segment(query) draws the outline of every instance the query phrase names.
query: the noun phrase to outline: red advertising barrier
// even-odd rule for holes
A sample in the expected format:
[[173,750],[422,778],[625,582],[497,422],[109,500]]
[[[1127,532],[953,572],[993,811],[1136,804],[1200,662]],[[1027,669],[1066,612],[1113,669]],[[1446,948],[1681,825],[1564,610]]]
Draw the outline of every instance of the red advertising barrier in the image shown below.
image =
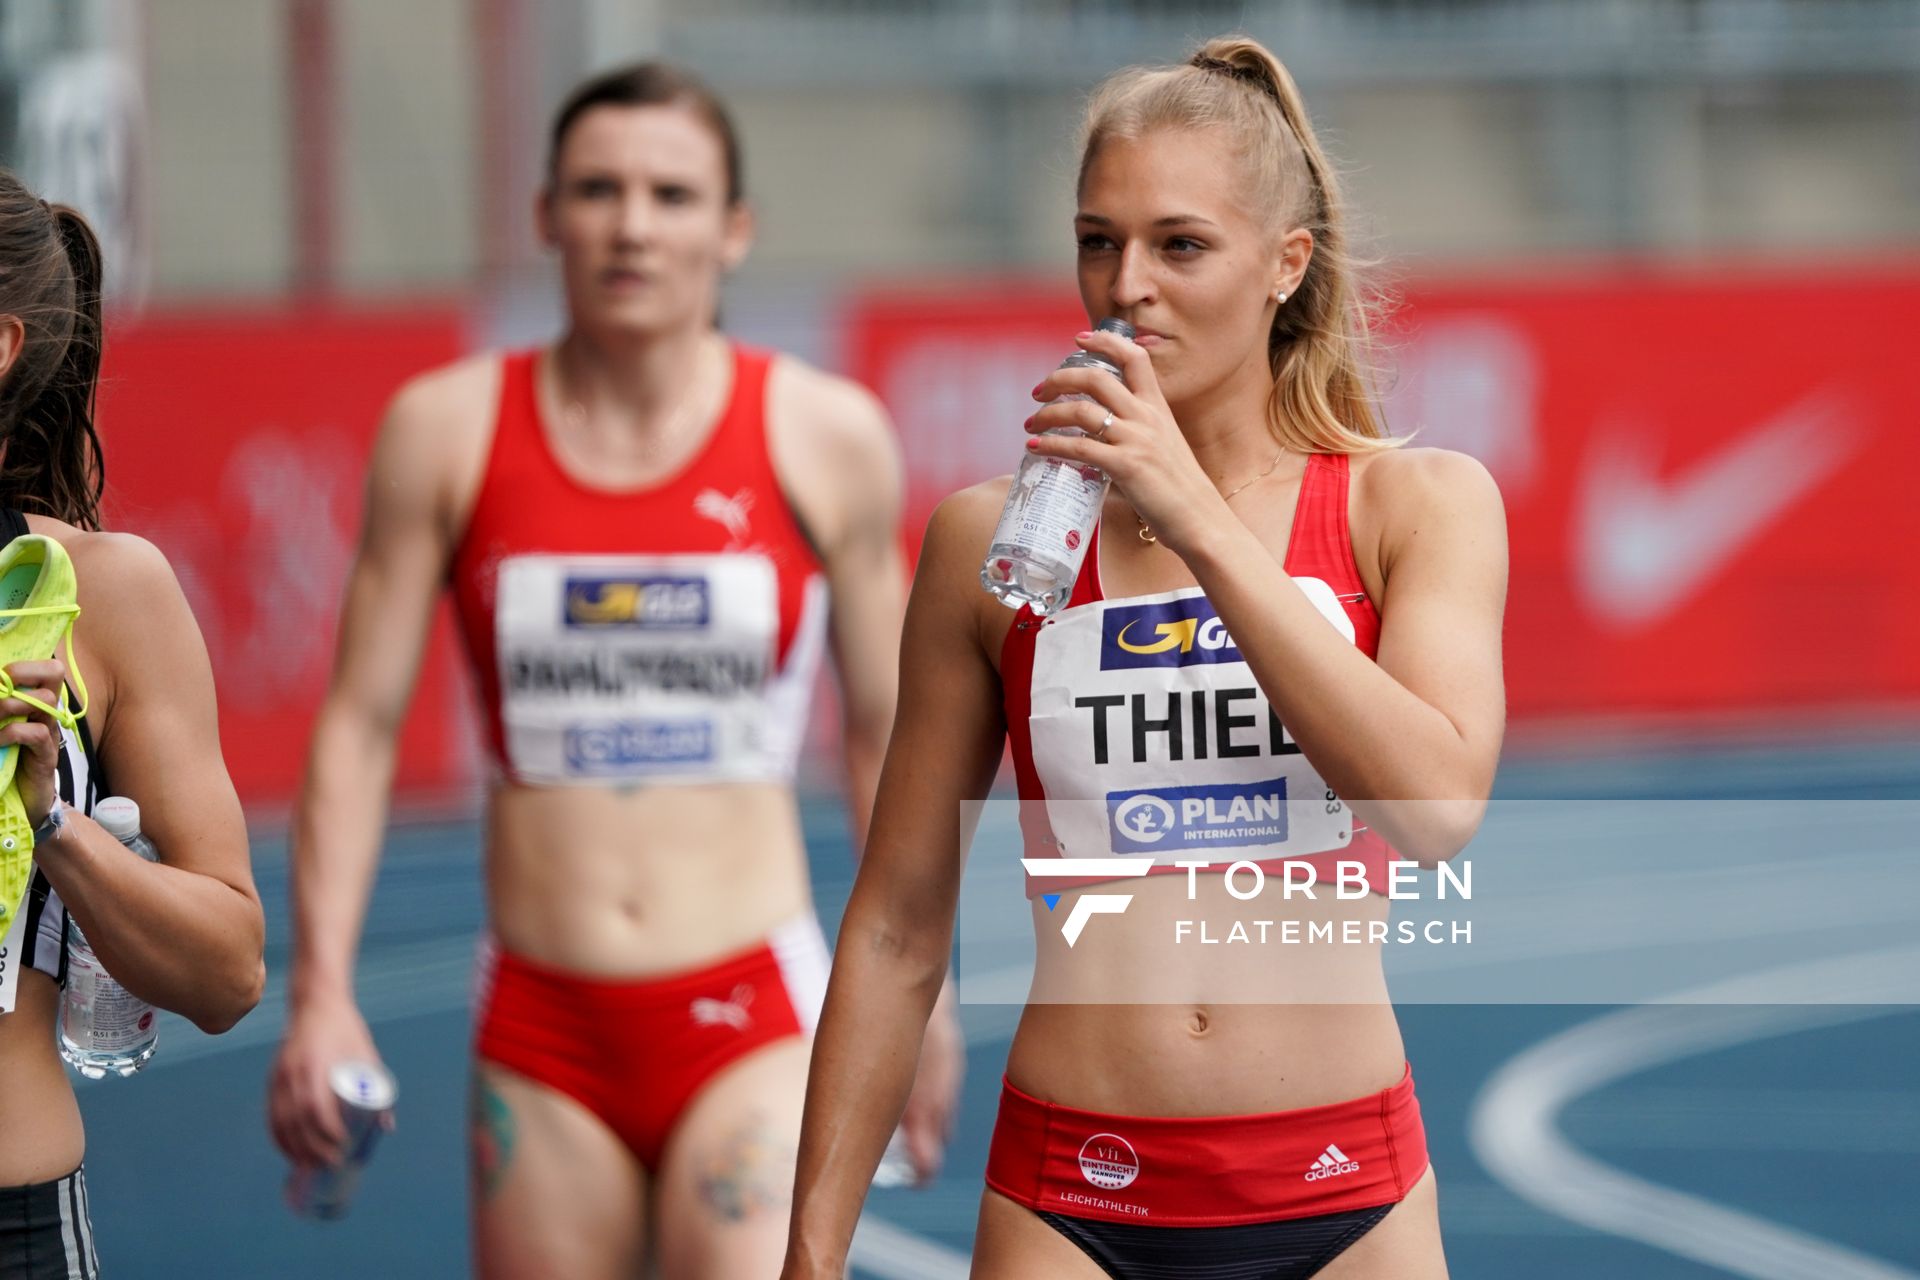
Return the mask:
[[[148,537],[168,556],[208,643],[218,686],[222,740],[229,771],[247,803],[277,805],[290,800],[299,783],[315,709],[330,669],[344,578],[357,534],[367,453],[385,403],[404,379],[460,354],[465,324],[457,311],[392,314],[269,312],[149,318],[110,327],[99,416],[107,470],[106,525]],[[442,796],[466,787],[474,772],[465,677],[445,607],[441,608],[399,753],[396,786],[407,797]]]
[[[1518,718],[1662,711],[1738,711],[1920,700],[1920,504],[1911,496],[1920,462],[1906,352],[1920,308],[1920,271],[1817,278],[1760,274],[1697,277],[1626,270],[1603,279],[1422,287],[1409,292],[1393,344],[1394,390],[1386,409],[1394,430],[1477,455],[1499,479],[1508,507],[1512,560],[1506,655],[1510,707]],[[1025,284],[871,293],[852,308],[848,349],[854,372],[885,399],[904,434],[916,521],[947,491],[1013,468],[1032,383],[1066,353],[1086,317],[1071,292]]]

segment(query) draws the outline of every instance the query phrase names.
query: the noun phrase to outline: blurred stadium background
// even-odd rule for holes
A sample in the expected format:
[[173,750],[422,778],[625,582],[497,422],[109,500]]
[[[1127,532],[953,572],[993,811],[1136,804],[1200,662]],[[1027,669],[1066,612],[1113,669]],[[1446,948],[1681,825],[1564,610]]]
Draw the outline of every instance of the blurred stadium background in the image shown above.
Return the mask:
[[[1274,46],[1299,78],[1403,303],[1391,332],[1390,422],[1486,461],[1508,500],[1514,557],[1507,659],[1513,730],[1503,796],[1920,798],[1920,456],[1909,349],[1920,318],[1920,3],[1915,0],[1305,0],[1244,4],[1079,0],[0,0],[0,157],[44,195],[83,207],[107,243],[112,319],[102,408],[112,524],[154,538],[186,584],[220,672],[227,758],[253,814],[276,965],[285,957],[282,823],[329,658],[366,446],[384,400],[405,376],[467,350],[554,333],[558,288],[530,230],[550,108],[582,74],[639,55],[678,57],[712,80],[738,112],[761,240],[726,294],[729,329],[866,380],[891,406],[910,462],[910,541],[938,495],[1009,467],[1026,388],[1078,325],[1069,225],[1079,99],[1104,72],[1238,28]],[[1597,1219],[1493,1169],[1467,1118],[1501,1064],[1603,1014],[1587,1007],[1412,1007],[1405,1016],[1432,1128],[1457,1276],[1920,1276],[1920,1103],[1910,1066],[1920,1033],[1911,1009],[1795,1022],[1579,1097],[1558,1118],[1567,1141],[1647,1180]],[[464,1271],[459,1132],[466,953],[480,912],[473,868],[476,763],[464,675],[443,621],[409,725],[397,826],[368,935],[362,994],[402,1082],[404,1127],[376,1163],[354,1219],[324,1231],[295,1223],[273,1203],[277,1167],[258,1117],[279,995],[222,1042],[173,1023],[154,1070],[132,1083],[85,1088],[101,1249],[118,1275],[454,1275]],[[968,1135],[930,1192],[877,1196],[862,1274],[947,1277],[970,1232],[1005,1011],[972,1008]],[[806,810],[830,929],[850,879],[832,778],[812,778]]]

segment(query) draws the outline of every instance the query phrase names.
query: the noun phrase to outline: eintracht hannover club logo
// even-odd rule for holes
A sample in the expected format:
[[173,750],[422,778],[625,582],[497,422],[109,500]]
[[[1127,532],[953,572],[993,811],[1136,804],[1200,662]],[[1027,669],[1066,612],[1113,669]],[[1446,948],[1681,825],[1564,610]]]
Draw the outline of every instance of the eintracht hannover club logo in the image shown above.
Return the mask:
[[[1106,880],[1147,875],[1155,862],[1150,858],[1117,857],[1113,858],[1022,858],[1022,865],[1030,876],[1039,879],[1080,879],[1095,878]],[[1092,914],[1121,914],[1132,901],[1132,894],[1083,893],[1078,897],[1062,927],[1062,932],[1070,948],[1075,944]],[[1050,912],[1056,907],[1061,896],[1058,892],[1041,895]]]
[[1083,1176],[1088,1183],[1104,1190],[1121,1190],[1132,1184],[1140,1174],[1140,1163],[1136,1151],[1124,1137],[1110,1133],[1098,1133],[1087,1139],[1080,1151],[1078,1161]]

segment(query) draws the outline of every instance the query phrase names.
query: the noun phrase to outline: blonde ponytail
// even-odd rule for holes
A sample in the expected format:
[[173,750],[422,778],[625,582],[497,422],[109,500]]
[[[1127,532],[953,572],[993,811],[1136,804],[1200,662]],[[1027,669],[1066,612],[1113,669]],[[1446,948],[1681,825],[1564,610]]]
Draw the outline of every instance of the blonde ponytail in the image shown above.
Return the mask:
[[1282,445],[1302,452],[1359,453],[1394,447],[1400,442],[1387,436],[1375,398],[1373,319],[1383,303],[1365,291],[1349,243],[1339,175],[1321,146],[1296,84],[1284,65],[1258,41],[1235,35],[1206,41],[1183,66],[1126,69],[1109,78],[1094,94],[1087,111],[1081,175],[1102,142],[1113,137],[1135,137],[1160,128],[1224,128],[1236,142],[1267,224],[1280,231],[1304,228],[1313,235],[1313,251],[1301,283],[1277,311],[1269,337],[1269,361],[1275,382],[1268,408],[1269,425]]

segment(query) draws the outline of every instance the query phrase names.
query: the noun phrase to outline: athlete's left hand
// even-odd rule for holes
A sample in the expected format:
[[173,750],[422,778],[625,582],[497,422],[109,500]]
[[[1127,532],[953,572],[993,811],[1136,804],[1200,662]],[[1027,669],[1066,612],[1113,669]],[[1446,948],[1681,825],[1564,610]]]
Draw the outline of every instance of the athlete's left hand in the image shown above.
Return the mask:
[[[1079,346],[1110,361],[1123,372],[1124,384],[1105,371],[1092,368],[1057,369],[1034,390],[1035,398],[1046,401],[1075,392],[1092,398],[1044,405],[1026,424],[1030,451],[1100,467],[1153,530],[1159,543],[1178,554],[1195,543],[1203,530],[1231,513],[1195,457],[1162,394],[1147,350],[1116,334],[1096,330],[1075,336]],[[1087,436],[1037,434],[1068,425],[1088,432]]]
[[[62,740],[60,727],[46,711],[21,697],[0,698],[0,736],[0,746],[17,745],[20,751],[15,773],[20,797],[30,824],[37,827],[44,821],[58,791],[57,765]],[[5,668],[17,694],[24,694],[45,706],[57,706],[64,683],[66,665],[55,658],[41,661],[21,661],[10,664]]]
[[957,1014],[957,999],[951,977],[947,978],[926,1029],[915,1079],[901,1122],[918,1187],[928,1185],[938,1174],[943,1162],[945,1147],[950,1138],[965,1070],[964,1041]]

